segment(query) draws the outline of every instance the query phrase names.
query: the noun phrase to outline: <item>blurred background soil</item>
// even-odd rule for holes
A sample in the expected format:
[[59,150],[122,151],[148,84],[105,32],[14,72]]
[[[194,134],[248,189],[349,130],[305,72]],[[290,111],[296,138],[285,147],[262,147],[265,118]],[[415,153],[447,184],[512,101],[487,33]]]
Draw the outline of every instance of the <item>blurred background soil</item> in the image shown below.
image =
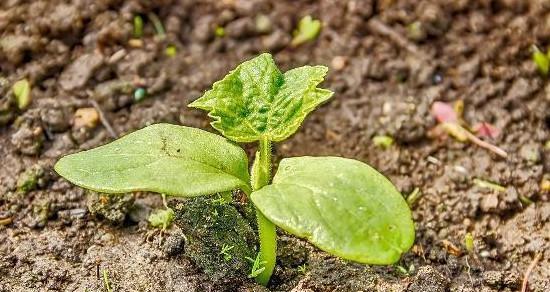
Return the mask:
[[[266,291],[247,279],[229,285],[211,280],[184,255],[184,234],[174,226],[162,235],[149,227],[146,218],[151,209],[163,206],[159,197],[140,194],[109,198],[89,194],[57,176],[51,167],[60,156],[100,145],[155,122],[169,122],[211,130],[205,113],[185,107],[239,63],[265,51],[272,53],[282,70],[308,64],[323,64],[331,68],[324,86],[336,92],[332,100],[310,116],[296,135],[275,147],[276,158],[306,155],[335,155],[358,159],[373,165],[392,180],[405,197],[418,187],[421,195],[412,205],[417,232],[416,244],[397,266],[373,267],[342,262],[288,236],[281,235],[280,261],[269,290],[281,291],[519,291],[529,264],[535,264],[529,278],[530,291],[550,291],[550,143],[550,85],[531,60],[533,44],[545,51],[550,45],[550,0],[470,0],[352,0],[348,1],[186,0],[72,0],[2,0],[0,10],[0,291],[104,291],[104,271],[115,291]],[[509,153],[506,159],[475,145],[432,133],[437,122],[429,111],[434,101],[463,102],[463,119],[466,124],[490,123],[496,130],[484,139]],[[289,45],[298,22],[306,14],[322,21],[323,28],[317,39],[297,47]],[[31,83],[31,104],[19,110],[11,89],[14,82],[25,78]],[[381,135],[393,137],[394,144],[386,148],[376,146],[372,138]],[[135,36],[133,21],[138,14],[144,20],[142,36]],[[465,248],[466,233],[473,234],[473,248]],[[479,180],[497,183],[500,187],[485,187]]]

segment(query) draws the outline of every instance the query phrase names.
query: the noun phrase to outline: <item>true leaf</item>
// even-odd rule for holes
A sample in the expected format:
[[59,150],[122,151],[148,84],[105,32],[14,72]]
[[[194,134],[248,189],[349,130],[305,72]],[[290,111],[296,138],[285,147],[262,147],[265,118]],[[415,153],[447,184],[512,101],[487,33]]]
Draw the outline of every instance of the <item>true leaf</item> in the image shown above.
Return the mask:
[[112,193],[122,193],[134,191],[151,191],[176,196],[194,196],[208,194],[242,188],[248,191],[249,178],[247,156],[242,149],[220,136],[197,129],[167,124],[155,124],[132,133],[104,146],[63,157],[55,166],[56,172],[78,186],[101,192]]
[[258,209],[270,220],[283,229],[299,237],[303,237],[321,249],[345,259],[371,264],[390,264],[399,260],[400,256],[412,246],[415,236],[411,213],[404,199],[387,178],[366,164],[355,160],[336,157],[299,157],[282,159],[272,184],[252,193],[251,198]]
[[220,81],[214,83],[213,88],[188,106],[209,111],[209,116],[213,118],[212,126],[219,131],[226,137],[237,142],[251,142],[266,139],[273,141],[283,141],[296,131],[309,113],[322,103],[330,98],[333,93],[329,90],[317,88],[318,84],[322,82],[328,70],[325,66],[305,66],[287,71],[283,75],[277,68],[270,54],[264,53],[255,58],[245,62],[232,71]]

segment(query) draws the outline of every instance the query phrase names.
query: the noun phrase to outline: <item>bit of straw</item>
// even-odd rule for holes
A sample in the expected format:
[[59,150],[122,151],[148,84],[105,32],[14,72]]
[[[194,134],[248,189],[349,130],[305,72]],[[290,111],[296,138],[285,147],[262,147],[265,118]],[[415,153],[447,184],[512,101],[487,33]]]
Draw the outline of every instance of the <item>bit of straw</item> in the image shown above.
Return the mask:
[[481,179],[475,178],[473,181],[475,185],[482,188],[486,188],[499,192],[506,192],[506,188],[498,184],[487,181]]
[[163,25],[158,16],[154,13],[148,13],[148,18],[152,23],[158,36],[162,38],[166,37],[166,33]]
[[0,219],[0,226],[3,226],[11,224],[13,221],[14,220],[10,217],[6,218]]
[[407,200],[408,205],[412,207],[418,200],[422,195],[422,193],[418,187],[416,187],[407,197],[406,202]]
[[507,156],[507,152],[497,146],[491,144],[480,139],[476,136],[474,135],[470,132],[466,130],[467,131],[464,131],[469,140],[473,143],[494,153],[504,158],[508,157]]
[[521,292],[527,292],[528,286],[528,280],[530,275],[532,271],[535,267],[541,258],[542,257],[542,253],[538,253],[535,257],[531,263],[528,267],[524,275],[522,285]]
[[112,127],[109,122],[106,118],[103,111],[99,105],[95,100],[91,99],[90,100],[90,104],[96,109],[99,114],[99,118],[102,124],[105,128],[112,138],[118,138],[118,136]]

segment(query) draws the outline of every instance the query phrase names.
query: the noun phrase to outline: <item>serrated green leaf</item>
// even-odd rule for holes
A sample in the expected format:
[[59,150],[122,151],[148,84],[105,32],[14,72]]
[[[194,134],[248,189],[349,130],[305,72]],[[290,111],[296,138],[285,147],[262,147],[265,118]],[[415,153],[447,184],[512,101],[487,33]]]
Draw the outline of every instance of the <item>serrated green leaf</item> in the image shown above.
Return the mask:
[[354,160],[337,157],[299,157],[282,159],[272,184],[252,193],[251,198],[257,208],[271,221],[286,231],[306,239],[321,249],[345,259],[370,264],[393,264],[413,245],[415,234],[411,213],[404,199],[388,179],[367,164]]
[[277,68],[270,54],[265,53],[241,64],[220,81],[214,83],[213,88],[205,93],[202,97],[193,102],[189,106],[209,111],[209,116],[213,118],[212,126],[219,131],[226,137],[236,142],[251,142],[266,139],[273,141],[283,141],[297,130],[307,115],[318,106],[330,98],[333,93],[329,90],[317,88],[317,85],[323,81],[328,69],[323,66],[306,66],[290,70],[283,74]]
[[209,194],[240,188],[249,192],[249,180],[247,155],[241,148],[220,136],[198,129],[167,124],[155,124],[132,133],[113,142],[97,148],[63,157],[55,166],[56,172],[78,186],[106,193],[123,193],[135,191],[149,191],[187,197]]

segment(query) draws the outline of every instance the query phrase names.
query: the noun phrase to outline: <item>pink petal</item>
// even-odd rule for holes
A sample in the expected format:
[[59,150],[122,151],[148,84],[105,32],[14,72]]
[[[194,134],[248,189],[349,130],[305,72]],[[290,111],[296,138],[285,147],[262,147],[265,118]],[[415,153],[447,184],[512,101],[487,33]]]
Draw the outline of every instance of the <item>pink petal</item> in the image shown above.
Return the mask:
[[442,123],[445,122],[454,123],[458,121],[458,119],[457,115],[452,106],[446,103],[437,101],[432,104],[432,106],[431,111],[432,115],[436,118],[438,122]]
[[481,122],[473,126],[473,130],[476,132],[477,136],[482,137],[494,138],[498,137],[500,133],[499,129],[490,124],[485,122]]

